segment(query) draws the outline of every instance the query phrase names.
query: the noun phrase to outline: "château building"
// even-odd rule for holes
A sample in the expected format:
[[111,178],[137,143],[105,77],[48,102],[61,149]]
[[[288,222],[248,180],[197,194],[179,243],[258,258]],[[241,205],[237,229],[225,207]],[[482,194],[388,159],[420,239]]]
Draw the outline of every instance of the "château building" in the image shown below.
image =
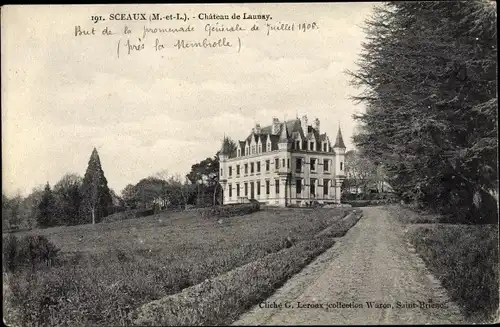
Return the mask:
[[236,153],[228,154],[223,147],[220,153],[220,182],[223,189],[223,204],[246,202],[250,199],[255,199],[264,204],[281,206],[298,205],[308,205],[315,201],[328,204],[340,203],[341,185],[345,177],[344,159],[346,150],[342,136],[340,126],[333,146],[326,133],[320,134],[320,121],[316,118],[313,126],[309,125],[307,115],[301,118],[282,122],[274,117],[271,126],[261,127],[258,123],[253,129],[249,136],[243,141],[237,142]]

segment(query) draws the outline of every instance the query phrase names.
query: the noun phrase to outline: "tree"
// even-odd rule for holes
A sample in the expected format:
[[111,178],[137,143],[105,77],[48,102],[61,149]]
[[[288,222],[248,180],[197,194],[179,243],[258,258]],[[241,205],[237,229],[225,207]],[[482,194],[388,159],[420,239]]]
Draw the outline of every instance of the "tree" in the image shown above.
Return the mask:
[[12,198],[7,197],[3,192],[2,195],[2,225],[4,229],[19,228],[21,221],[20,215],[22,202],[23,200],[20,194],[18,194]]
[[53,191],[55,199],[57,215],[59,218],[61,223],[68,225],[75,225],[80,223],[80,215],[82,199],[81,189],[83,180],[78,174],[68,173],[63,176],[60,181],[55,184]]
[[108,209],[112,204],[112,199],[103,170],[101,166],[100,159],[97,150],[94,148],[92,152],[82,184],[82,212],[84,221],[90,221],[94,224],[99,221],[108,214]]
[[498,193],[497,150],[497,125],[496,66],[497,56],[496,25],[496,7],[488,1],[459,1],[453,2],[391,2],[376,7],[373,17],[366,22],[367,42],[363,44],[357,71],[348,73],[353,77],[353,84],[365,90],[353,100],[366,103],[366,114],[354,116],[362,123],[362,129],[354,138],[354,143],[373,163],[384,165],[390,185],[407,201],[414,201],[428,208],[468,218],[478,217],[487,218],[480,212],[475,211],[475,199]]
[[135,186],[139,206],[143,208],[151,207],[157,202],[164,199],[166,181],[156,176],[151,176],[140,180]]
[[217,195],[222,195],[217,191],[220,190],[219,183],[219,156],[222,151],[230,157],[235,157],[237,147],[235,142],[228,137],[224,137],[221,148],[215,155],[213,158],[207,158],[198,163],[192,165],[191,170],[186,176],[191,184],[196,185],[197,191],[197,203],[198,205],[215,204]]
[[137,206],[138,200],[139,202],[137,191],[134,185],[130,184],[128,184],[122,191],[122,198],[126,206],[134,210]]
[[196,164],[192,165],[190,173],[186,176],[193,185],[197,185],[197,204],[201,206],[209,205],[213,203],[213,197],[216,185],[217,185],[218,181],[219,161],[217,155],[213,158],[208,158]]
[[345,167],[346,179],[347,179],[349,188],[354,186],[356,191],[354,192],[357,194],[360,187],[365,194],[370,184],[374,184],[376,181],[376,166],[367,158],[361,155],[358,151],[354,150],[346,151],[345,158]]
[[55,207],[55,199],[49,183],[47,182],[44,189],[40,203],[38,205],[38,211],[37,222],[38,226],[43,228],[48,227],[56,226],[58,222],[55,216],[56,212]]

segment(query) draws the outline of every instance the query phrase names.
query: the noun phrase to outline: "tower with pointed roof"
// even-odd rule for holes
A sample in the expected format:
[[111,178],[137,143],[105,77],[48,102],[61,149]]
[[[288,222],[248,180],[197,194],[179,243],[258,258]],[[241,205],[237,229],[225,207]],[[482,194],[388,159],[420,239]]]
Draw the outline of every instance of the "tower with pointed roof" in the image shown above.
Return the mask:
[[320,122],[318,118],[314,119],[312,126],[308,124],[308,119],[306,115],[299,119],[298,113],[295,119],[279,121],[275,116],[267,127],[255,124],[248,137],[241,141],[236,142],[237,148],[235,153],[227,153],[223,145],[219,153],[220,163],[220,179],[223,190],[225,204],[246,202],[253,198],[264,204],[280,206],[299,206],[310,205],[316,202],[328,204],[340,203],[340,186],[345,176],[344,169],[345,145],[341,134],[340,126],[333,146],[326,133],[320,133]]
[[337,199],[340,204],[341,190],[341,186],[345,178],[345,156],[346,148],[344,143],[340,125],[339,126],[336,138],[335,145],[334,143],[333,148],[335,155],[335,169],[336,173],[335,178],[335,193]]

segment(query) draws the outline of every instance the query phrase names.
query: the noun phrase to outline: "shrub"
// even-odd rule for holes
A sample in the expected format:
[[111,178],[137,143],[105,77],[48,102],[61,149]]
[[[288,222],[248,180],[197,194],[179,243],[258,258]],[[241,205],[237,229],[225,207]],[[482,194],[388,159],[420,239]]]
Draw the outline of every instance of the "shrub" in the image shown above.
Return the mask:
[[234,204],[219,206],[214,206],[206,208],[202,208],[194,209],[203,217],[227,217],[240,216],[256,212],[260,210],[260,203],[254,199],[252,202],[248,203],[238,204]]
[[155,209],[153,208],[149,209],[144,209],[136,211],[135,216],[137,218],[149,216],[155,214]]
[[8,271],[13,271],[20,267],[27,266],[35,267],[37,265],[42,263],[48,266],[54,264],[58,253],[59,249],[44,236],[40,235],[26,235],[19,241],[15,235],[9,235],[9,237],[3,239],[4,242],[3,247],[3,254],[5,262],[4,268]]

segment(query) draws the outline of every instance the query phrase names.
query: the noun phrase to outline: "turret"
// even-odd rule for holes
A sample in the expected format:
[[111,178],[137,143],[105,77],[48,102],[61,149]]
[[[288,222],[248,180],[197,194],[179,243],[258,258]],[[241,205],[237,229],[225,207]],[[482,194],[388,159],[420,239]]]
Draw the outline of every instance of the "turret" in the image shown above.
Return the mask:
[[346,148],[343,139],[341,131],[340,124],[339,127],[335,143],[333,146],[333,149],[335,153],[336,171],[336,175],[340,178],[344,178],[345,176],[345,156]]
[[229,150],[226,145],[226,138],[224,138],[223,142],[222,140],[222,145],[220,150],[219,153],[219,160],[222,161],[226,161],[229,157]]

